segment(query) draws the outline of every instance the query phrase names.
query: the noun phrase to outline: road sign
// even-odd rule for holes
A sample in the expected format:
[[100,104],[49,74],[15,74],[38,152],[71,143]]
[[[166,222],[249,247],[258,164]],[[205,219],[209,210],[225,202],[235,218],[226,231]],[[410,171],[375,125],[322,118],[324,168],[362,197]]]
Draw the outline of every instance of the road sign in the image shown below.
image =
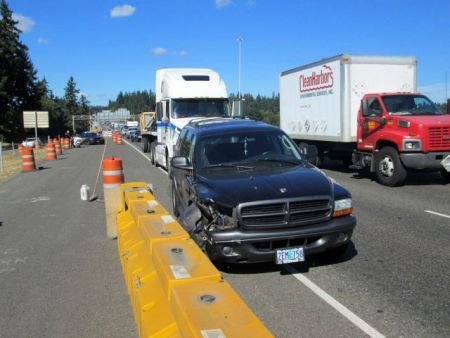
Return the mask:
[[48,111],[23,111],[24,128],[49,128],[49,120]]

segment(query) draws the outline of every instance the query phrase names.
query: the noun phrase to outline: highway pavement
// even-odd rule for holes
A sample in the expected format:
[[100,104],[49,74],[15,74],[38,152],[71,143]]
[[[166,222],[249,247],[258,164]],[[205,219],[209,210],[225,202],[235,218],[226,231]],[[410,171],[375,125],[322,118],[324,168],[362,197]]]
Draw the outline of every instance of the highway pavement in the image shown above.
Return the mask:
[[[341,261],[323,255],[307,258],[307,262],[282,267],[271,264],[219,266],[223,275],[272,332],[278,337],[450,337],[450,249],[450,184],[437,175],[414,175],[404,187],[390,188],[379,185],[367,175],[360,176],[335,162],[326,162],[324,171],[351,190],[354,202],[354,212],[358,219],[352,245]],[[46,162],[41,170],[32,173],[20,174],[0,184],[0,337],[137,337],[131,308],[122,275],[115,241],[106,239],[103,197],[101,177],[96,189],[98,199],[90,202],[80,201],[80,186],[87,183],[93,192],[102,154],[122,157],[126,181],[146,181],[153,185],[156,197],[171,212],[170,183],[165,171],[151,165],[147,157],[138,150],[139,143],[115,145],[108,138],[106,148],[99,145],[70,150],[57,161]]]

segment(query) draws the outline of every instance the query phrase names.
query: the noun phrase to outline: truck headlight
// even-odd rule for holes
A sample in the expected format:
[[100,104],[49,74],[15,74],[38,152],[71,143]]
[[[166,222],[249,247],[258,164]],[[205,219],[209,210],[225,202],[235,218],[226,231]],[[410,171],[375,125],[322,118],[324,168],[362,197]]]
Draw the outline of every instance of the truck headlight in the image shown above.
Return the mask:
[[340,217],[351,214],[353,209],[352,206],[352,199],[350,198],[345,198],[347,199],[336,200],[334,203],[334,209],[333,218]]
[[403,151],[421,151],[422,149],[422,145],[421,140],[415,139],[407,139],[403,140]]

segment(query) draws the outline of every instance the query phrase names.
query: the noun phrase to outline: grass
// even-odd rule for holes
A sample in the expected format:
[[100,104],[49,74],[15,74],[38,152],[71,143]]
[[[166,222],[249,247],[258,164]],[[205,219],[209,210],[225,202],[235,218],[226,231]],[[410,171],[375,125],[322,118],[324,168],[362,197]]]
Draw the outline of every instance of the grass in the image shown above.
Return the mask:
[[[21,154],[19,150],[14,151],[9,150],[2,152],[2,158],[0,164],[2,163],[2,167],[0,166],[0,182],[5,180],[21,172],[22,168],[21,169],[22,163]],[[47,155],[47,150],[45,147],[41,147],[41,149],[34,149],[34,154],[36,166],[37,169],[46,159]]]

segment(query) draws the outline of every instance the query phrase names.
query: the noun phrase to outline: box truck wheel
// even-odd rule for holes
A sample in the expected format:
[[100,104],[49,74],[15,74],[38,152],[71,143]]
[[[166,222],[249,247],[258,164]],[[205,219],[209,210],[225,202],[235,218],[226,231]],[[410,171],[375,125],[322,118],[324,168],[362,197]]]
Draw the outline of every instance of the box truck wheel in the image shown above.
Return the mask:
[[398,152],[392,147],[384,147],[377,152],[374,159],[375,161],[375,174],[378,182],[384,185],[393,187],[394,186],[398,186],[403,184],[407,176],[407,172],[400,160]]

